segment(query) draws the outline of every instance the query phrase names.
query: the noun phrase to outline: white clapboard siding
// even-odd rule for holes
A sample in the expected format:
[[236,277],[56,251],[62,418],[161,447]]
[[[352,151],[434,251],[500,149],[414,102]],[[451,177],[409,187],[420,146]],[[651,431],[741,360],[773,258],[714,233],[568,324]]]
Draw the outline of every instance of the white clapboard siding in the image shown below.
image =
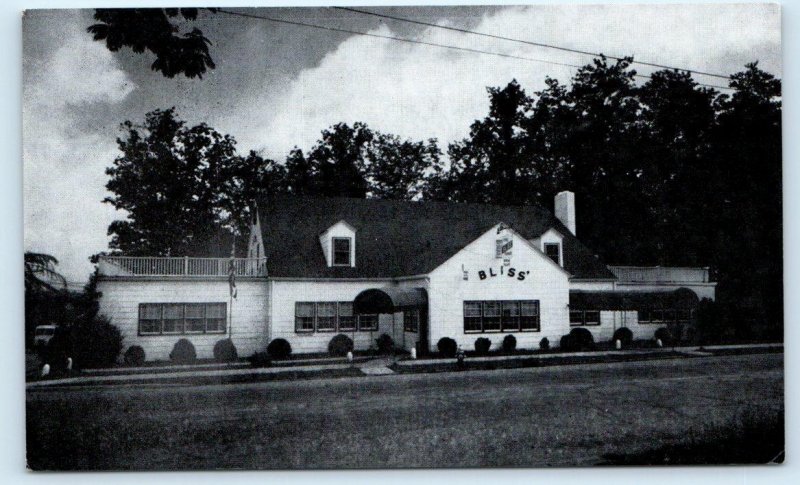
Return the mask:
[[[229,334],[138,336],[138,309],[140,303],[229,303],[229,287],[226,279],[204,280],[150,280],[146,281],[131,279],[122,280],[110,279],[100,279],[98,289],[102,294],[100,301],[100,313],[107,316],[123,335],[123,351],[133,345],[140,345],[145,351],[147,361],[167,360],[174,345],[180,338],[186,338],[192,342],[199,358],[213,358],[213,346],[219,340],[227,338]],[[238,298],[233,301],[232,338],[240,356],[248,356],[265,349],[268,337],[269,301],[268,283],[264,280],[250,281],[242,279],[237,281]]]

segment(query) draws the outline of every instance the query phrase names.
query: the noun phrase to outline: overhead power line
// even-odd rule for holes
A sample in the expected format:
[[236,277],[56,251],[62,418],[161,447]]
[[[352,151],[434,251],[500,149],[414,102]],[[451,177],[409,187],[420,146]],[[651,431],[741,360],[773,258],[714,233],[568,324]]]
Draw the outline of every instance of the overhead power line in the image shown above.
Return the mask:
[[[580,68],[584,66],[575,64],[565,63],[543,59],[489,51],[459,46],[424,41],[388,35],[379,34],[323,25],[297,21],[233,11],[220,8],[217,12],[234,16],[263,20],[272,22],[317,29],[396,41],[442,48],[486,55],[491,55],[506,58],[556,65],[565,67]],[[710,88],[719,89],[730,90],[730,87],[701,83],[697,83],[697,85]],[[634,76],[639,78],[652,79],[648,75],[635,74]]]
[[[332,7],[336,9],[382,18],[383,18],[420,25],[495,39],[520,43],[528,45],[546,48],[596,57],[603,55],[603,54],[578,49],[508,37],[431,23],[408,18],[382,14],[350,7]],[[634,63],[657,68],[687,71],[696,74],[729,80],[729,76],[721,74],[702,71],[693,69],[681,68],[660,64],[643,61],[633,60]],[[609,55],[605,55],[605,57],[616,60],[622,60],[622,57]]]

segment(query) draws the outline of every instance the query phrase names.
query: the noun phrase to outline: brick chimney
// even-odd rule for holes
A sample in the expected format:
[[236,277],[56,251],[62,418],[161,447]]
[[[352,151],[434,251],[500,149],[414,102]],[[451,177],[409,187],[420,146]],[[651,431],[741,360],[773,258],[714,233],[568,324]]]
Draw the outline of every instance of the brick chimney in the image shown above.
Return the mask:
[[563,191],[556,194],[554,201],[555,215],[571,232],[574,236],[576,233],[575,202],[574,193],[570,191]]

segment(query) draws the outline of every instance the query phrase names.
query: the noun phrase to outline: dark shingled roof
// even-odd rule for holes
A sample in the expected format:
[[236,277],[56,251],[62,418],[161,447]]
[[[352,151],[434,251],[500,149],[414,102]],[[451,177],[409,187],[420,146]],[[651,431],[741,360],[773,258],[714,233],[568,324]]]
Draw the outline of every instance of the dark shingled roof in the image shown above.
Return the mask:
[[[343,198],[321,198],[290,196],[274,196],[261,199],[258,206],[270,277],[338,278],[381,278],[428,274],[496,224],[503,221],[527,240],[536,238],[552,227],[562,234],[565,269],[576,279],[616,279],[603,262],[579,241],[546,209],[533,206],[515,207],[428,201],[422,202]],[[355,228],[355,267],[327,267],[318,236],[341,219]]]

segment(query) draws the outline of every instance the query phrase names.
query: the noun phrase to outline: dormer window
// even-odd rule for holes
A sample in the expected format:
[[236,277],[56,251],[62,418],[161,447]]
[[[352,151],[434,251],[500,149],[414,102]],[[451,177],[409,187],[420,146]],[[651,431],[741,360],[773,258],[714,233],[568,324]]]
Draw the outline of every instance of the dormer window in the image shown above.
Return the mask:
[[334,237],[332,240],[333,244],[333,266],[351,266],[351,238]]
[[560,243],[544,243],[544,250],[545,254],[557,264],[561,266],[561,254]]

